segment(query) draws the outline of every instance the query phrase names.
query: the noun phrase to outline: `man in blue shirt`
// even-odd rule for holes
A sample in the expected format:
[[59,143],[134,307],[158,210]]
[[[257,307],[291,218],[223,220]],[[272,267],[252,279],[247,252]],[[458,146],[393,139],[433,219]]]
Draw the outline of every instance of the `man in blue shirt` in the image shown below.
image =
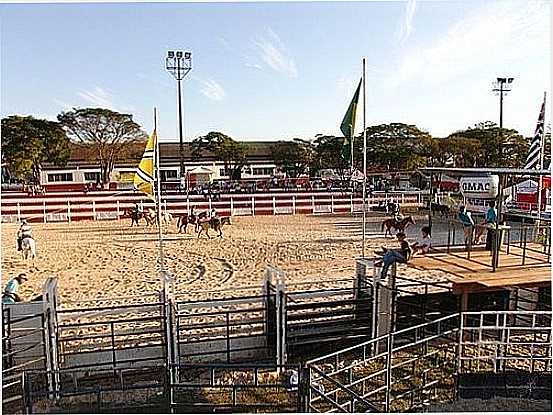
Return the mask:
[[464,235],[464,242],[467,250],[469,245],[472,241],[472,238],[474,223],[471,213],[466,210],[465,206],[461,205],[459,208],[458,220],[462,223],[463,227]]
[[22,301],[20,297],[17,293],[19,287],[23,282],[27,280],[26,274],[22,273],[8,282],[2,295],[2,304],[13,304]]
[[[495,225],[497,221],[497,211],[495,207],[495,201],[491,201],[488,209],[485,216],[485,224],[490,224]],[[486,239],[486,250],[492,250],[492,243],[495,231],[489,228],[488,229]]]

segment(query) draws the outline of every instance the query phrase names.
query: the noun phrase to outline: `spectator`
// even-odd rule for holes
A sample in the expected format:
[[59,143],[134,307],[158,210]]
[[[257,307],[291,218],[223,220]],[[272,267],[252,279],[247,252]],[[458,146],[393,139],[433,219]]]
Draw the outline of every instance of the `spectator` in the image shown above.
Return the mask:
[[20,286],[23,282],[27,280],[25,273],[22,273],[17,276],[9,281],[6,286],[3,293],[2,298],[2,304],[14,304],[23,300],[21,298],[17,293]]
[[386,279],[389,267],[394,263],[406,263],[410,259],[411,255],[411,249],[408,242],[406,240],[406,236],[404,232],[399,232],[396,236],[400,244],[399,249],[388,249],[385,247],[383,247],[383,256],[381,261],[376,262],[376,265],[383,265],[381,275],[381,279]]
[[413,250],[413,256],[420,254],[424,255],[428,253],[431,247],[432,243],[430,233],[431,231],[429,226],[423,226],[421,229],[421,237],[413,244],[411,246]]
[[461,205],[459,208],[458,218],[462,225],[463,225],[464,239],[465,248],[467,249],[471,243],[474,224],[474,221],[471,215],[471,213],[466,210],[465,206]]
[[[486,213],[484,223],[488,225],[495,225],[497,222],[497,211],[495,207],[495,201],[491,201],[488,209]],[[486,250],[490,251],[492,248],[492,242],[495,235],[495,230],[488,227],[486,238]]]

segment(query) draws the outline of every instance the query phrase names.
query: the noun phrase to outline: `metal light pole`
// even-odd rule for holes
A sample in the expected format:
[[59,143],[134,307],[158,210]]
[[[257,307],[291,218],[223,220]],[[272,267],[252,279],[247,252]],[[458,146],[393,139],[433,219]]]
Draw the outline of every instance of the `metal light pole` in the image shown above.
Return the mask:
[[179,136],[179,149],[180,171],[180,178],[185,177],[184,157],[183,136],[182,113],[182,103],[181,82],[192,68],[191,52],[175,51],[168,51],[166,59],[166,70],[177,80],[178,104],[178,114]]
[[511,91],[511,85],[514,79],[515,78],[510,78],[498,77],[496,81],[494,81],[493,86],[493,91],[499,94],[500,98],[500,114],[499,127],[503,129],[503,95]]

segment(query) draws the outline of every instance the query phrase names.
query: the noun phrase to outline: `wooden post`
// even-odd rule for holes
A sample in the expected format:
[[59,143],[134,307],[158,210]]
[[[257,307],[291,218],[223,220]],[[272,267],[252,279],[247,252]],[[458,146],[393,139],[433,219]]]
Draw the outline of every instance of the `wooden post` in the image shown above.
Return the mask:
[[120,202],[118,199],[116,203],[117,205],[117,218],[119,221],[120,217]]
[[211,197],[208,198],[209,212],[211,212],[212,208],[212,202]]
[[313,195],[312,198],[312,213],[315,213],[315,199]]
[[43,222],[45,223],[47,222],[46,213],[46,202],[44,199],[43,204]]
[[21,215],[20,204],[21,203],[17,202],[17,216],[18,222],[21,222]]
[[233,204],[233,199],[231,195],[230,202],[230,216],[233,216],[234,207]]
[[255,200],[254,196],[252,196],[251,201],[251,205],[252,215],[255,216]]
[[71,223],[71,215],[70,202],[68,199],[67,204],[67,212],[68,222]]
[[354,214],[353,213],[354,211],[353,198],[353,194],[351,194],[350,197],[350,213]]
[[276,199],[274,195],[272,199],[273,205],[273,215],[276,215]]
[[164,208],[164,212],[167,213],[167,200],[164,200],[163,202]]
[[294,196],[292,196],[292,205],[293,215],[297,214],[296,213],[296,197]]
[[95,201],[93,199],[92,203],[93,215],[93,220],[97,220],[96,211]]
[[331,213],[334,213],[334,197],[335,196],[331,195]]

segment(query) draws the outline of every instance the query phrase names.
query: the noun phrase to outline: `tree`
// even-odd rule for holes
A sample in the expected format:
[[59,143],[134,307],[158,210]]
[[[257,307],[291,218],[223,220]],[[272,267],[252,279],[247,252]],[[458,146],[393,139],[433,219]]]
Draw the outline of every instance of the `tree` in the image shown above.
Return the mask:
[[225,172],[230,176],[231,180],[240,180],[243,167],[247,164],[246,151],[246,145],[237,142],[230,137],[220,132],[211,132],[206,135],[199,137],[191,142],[192,150],[192,156],[197,159],[205,156],[206,151],[210,153],[218,160],[223,160]]
[[103,184],[109,183],[115,162],[126,158],[133,144],[139,141],[144,141],[147,137],[138,124],[133,121],[132,115],[119,113],[108,109],[98,108],[84,108],[60,113],[57,118],[71,139],[88,147],[91,152],[91,159],[99,164],[101,172],[101,180]]
[[[469,149],[465,148],[457,148],[458,154],[463,154],[463,159],[472,159],[474,167],[523,167],[525,163],[528,151],[528,141],[514,129],[501,129],[494,123],[490,121],[478,123],[473,127],[470,127],[466,130],[456,132],[449,137],[459,139],[463,139],[466,141],[460,141],[461,145],[468,143],[472,143],[473,147],[470,151],[473,157],[469,157]],[[479,145],[474,144],[478,141]]]
[[318,134],[314,140],[315,152],[312,164],[311,174],[315,174],[324,169],[334,169],[343,180],[351,168],[350,160],[345,158],[342,151],[343,149],[344,138],[340,137]]
[[40,183],[40,171],[42,163],[47,162],[61,166],[65,165],[69,157],[69,140],[59,123],[52,121],[37,119],[31,116],[10,116],[2,120],[2,163],[5,163],[11,174],[20,179],[31,180],[36,183]]
[[272,157],[277,167],[289,177],[295,178],[309,171],[315,157],[315,150],[312,144],[308,141],[307,141],[296,138],[291,141],[280,141],[271,147]]
[[[414,125],[409,125],[401,123],[391,123],[371,126],[366,129],[367,139],[367,163],[371,170],[412,170],[427,164],[427,160],[432,154],[431,137],[429,133],[421,130]],[[356,166],[360,167],[362,162],[363,135],[361,135],[354,141],[355,153],[361,155],[356,157]]]

